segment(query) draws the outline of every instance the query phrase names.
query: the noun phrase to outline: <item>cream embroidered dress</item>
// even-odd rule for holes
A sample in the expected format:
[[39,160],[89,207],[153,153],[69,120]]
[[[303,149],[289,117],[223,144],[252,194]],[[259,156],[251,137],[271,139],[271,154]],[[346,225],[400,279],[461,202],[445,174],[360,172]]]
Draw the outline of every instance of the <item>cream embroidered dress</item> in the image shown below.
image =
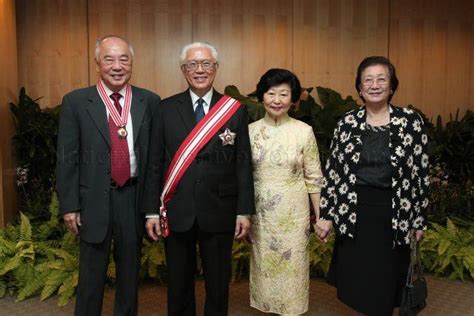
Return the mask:
[[251,306],[262,311],[280,314],[302,314],[308,310],[309,273],[308,241],[309,235],[309,193],[320,192],[322,177],[317,146],[312,127],[286,115],[276,122],[266,114],[264,118],[251,124],[249,128],[254,170],[256,213],[252,218],[252,230],[254,241],[252,248],[250,267],[250,300]]

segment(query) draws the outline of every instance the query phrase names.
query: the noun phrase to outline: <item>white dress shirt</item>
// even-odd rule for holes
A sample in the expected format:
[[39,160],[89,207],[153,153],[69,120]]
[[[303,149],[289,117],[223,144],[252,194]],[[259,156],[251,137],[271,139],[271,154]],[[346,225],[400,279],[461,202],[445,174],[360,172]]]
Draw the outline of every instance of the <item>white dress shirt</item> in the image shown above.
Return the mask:
[[197,103],[197,102],[200,98],[204,100],[203,106],[204,110],[204,112],[206,115],[209,111],[210,105],[212,98],[213,94],[213,90],[212,88],[202,97],[197,96],[192,90],[189,90],[192,101],[193,107],[193,109],[194,113],[198,104]]
[[[130,169],[131,167],[130,173],[131,177],[137,177],[137,163],[135,154],[134,150],[133,135],[133,130],[132,117],[130,112],[126,126],[127,134],[127,138],[126,136],[129,151],[130,163]],[[119,102],[123,110],[124,106],[125,92],[126,90],[124,86],[118,93],[122,96],[119,101]],[[103,81],[102,83],[107,95],[108,95],[113,104],[113,100],[109,96],[114,92],[109,89]],[[109,119],[109,112],[108,108],[104,104],[107,114],[107,119]],[[133,99],[133,94],[132,97]]]

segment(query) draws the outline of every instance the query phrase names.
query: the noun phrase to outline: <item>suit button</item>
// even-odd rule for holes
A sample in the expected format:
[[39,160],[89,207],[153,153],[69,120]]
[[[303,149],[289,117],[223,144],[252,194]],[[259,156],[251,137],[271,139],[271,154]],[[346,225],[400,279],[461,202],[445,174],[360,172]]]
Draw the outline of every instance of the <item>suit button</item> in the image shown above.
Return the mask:
[[197,181],[196,179],[196,184],[199,185],[201,184],[201,180],[199,178]]
[[105,195],[109,194],[109,190],[106,190],[104,191]]
[[202,160],[202,158],[201,157],[197,157],[196,159],[196,163],[200,163]]
[[107,175],[110,175],[110,169],[106,169],[108,170],[106,171]]

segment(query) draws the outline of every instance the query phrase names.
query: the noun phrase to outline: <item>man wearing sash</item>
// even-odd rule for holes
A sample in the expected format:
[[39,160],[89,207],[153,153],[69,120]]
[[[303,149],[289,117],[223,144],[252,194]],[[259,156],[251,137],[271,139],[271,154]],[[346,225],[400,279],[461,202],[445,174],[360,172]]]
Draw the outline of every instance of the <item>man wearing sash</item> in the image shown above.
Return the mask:
[[60,204],[66,226],[72,232],[80,236],[80,262],[75,315],[101,315],[107,269],[113,241],[113,254],[116,267],[116,285],[114,315],[137,315],[139,258],[145,219],[140,211],[149,144],[152,116],[160,100],[159,96],[149,91],[128,85],[132,72],[133,48],[126,40],[117,36],[107,36],[97,42],[95,51],[96,69],[100,77],[97,85],[73,91],[63,98],[58,136],[57,188]]
[[196,270],[196,249],[198,245],[204,273],[206,295],[204,315],[227,315],[233,238],[240,239],[247,235],[250,225],[248,215],[254,214],[254,193],[246,107],[234,99],[222,95],[213,89],[213,83],[218,67],[217,50],[208,43],[196,42],[183,47],[180,58],[181,70],[189,86],[188,90],[164,100],[153,119],[149,160],[143,209],[147,216],[146,229],[150,238],[156,240],[163,234],[168,274],[168,315],[195,315],[194,277]]

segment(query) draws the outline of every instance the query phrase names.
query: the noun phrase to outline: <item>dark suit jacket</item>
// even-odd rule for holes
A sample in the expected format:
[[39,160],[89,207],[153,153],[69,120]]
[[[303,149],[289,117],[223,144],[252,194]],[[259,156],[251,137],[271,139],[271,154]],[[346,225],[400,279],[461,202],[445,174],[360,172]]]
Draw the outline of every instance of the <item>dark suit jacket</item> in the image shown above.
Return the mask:
[[[167,205],[170,230],[182,232],[190,229],[197,218],[200,229],[210,232],[234,231],[236,215],[241,214],[254,214],[254,191],[247,117],[247,111],[245,106],[241,106],[229,121],[221,128],[201,151],[182,178],[171,200]],[[158,213],[160,202],[160,196],[165,174],[174,155],[181,144],[195,126],[195,117],[189,90],[163,100],[157,114],[153,119],[152,128],[152,134],[143,210],[147,213]],[[224,146],[218,135],[224,132],[227,128],[236,133],[235,144]],[[211,107],[223,96],[214,90],[211,103]]]
[[[110,204],[110,184],[111,180],[110,141],[107,112],[95,86],[77,90],[66,95],[63,99],[59,126],[57,150],[58,154],[56,175],[57,187],[61,212],[80,211],[82,224],[80,228],[80,237],[87,242],[96,243],[103,241],[106,234],[109,222]],[[146,167],[152,116],[160,100],[159,96],[149,91],[136,87],[132,87],[131,117],[133,126],[134,149],[137,160],[138,174],[138,185],[136,211],[140,213],[137,219],[137,231],[142,235],[144,231],[143,217],[140,211]]]

